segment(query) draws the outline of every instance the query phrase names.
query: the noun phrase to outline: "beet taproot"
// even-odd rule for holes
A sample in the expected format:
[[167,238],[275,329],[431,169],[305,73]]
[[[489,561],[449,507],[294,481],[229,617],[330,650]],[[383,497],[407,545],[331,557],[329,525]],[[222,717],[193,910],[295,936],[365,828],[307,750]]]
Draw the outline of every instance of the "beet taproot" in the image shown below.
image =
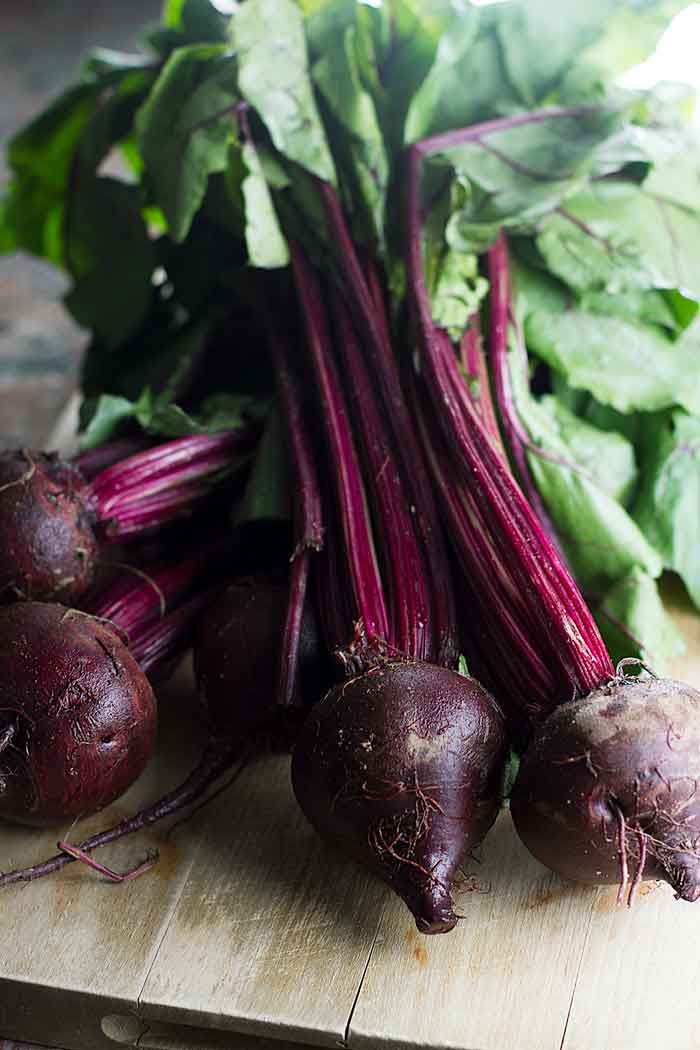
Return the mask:
[[54,455],[27,451],[7,451],[0,454],[0,601],[11,601],[17,598],[55,600],[71,604],[85,592],[93,579],[97,554],[97,541],[93,528],[94,520],[85,501],[87,483],[78,469]]
[[537,859],[565,879],[591,884],[619,884],[621,901],[629,884],[628,903],[643,876],[668,882],[681,900],[696,901],[700,892],[700,693],[683,683],[652,678],[618,678],[583,699],[561,705],[536,730],[521,764],[511,797],[511,813],[520,838]]
[[22,602],[0,608],[0,769],[0,818],[38,826],[64,822],[97,811],[121,795],[139,775],[154,751],[156,728],[156,704],[150,684],[125,644],[109,624],[58,604]]
[[451,887],[460,864],[484,837],[496,817],[500,805],[505,754],[504,720],[493,698],[475,681],[446,668],[415,662],[389,662],[336,686],[313,708],[295,748],[292,766],[293,787],[299,804],[312,825],[328,841],[376,873],[406,902],[421,933],[448,932],[456,924]]

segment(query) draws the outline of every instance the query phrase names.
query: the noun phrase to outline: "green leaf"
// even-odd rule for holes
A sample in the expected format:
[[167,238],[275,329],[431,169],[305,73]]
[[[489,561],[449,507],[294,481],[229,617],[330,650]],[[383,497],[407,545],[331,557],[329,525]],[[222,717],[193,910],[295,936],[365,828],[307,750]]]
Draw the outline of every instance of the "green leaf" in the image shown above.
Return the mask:
[[137,426],[154,437],[175,438],[200,433],[214,433],[239,427],[252,418],[260,418],[263,408],[247,396],[228,394],[217,395],[204,402],[195,416],[168,400],[168,395],[155,396],[147,386],[136,401],[119,396],[104,394],[96,398],[86,399],[81,406],[81,450],[95,448]]
[[640,323],[644,325],[656,325],[667,329],[672,333],[677,334],[690,323],[697,312],[697,305],[684,298],[683,303],[695,305],[695,309],[679,315],[670,298],[671,293],[651,289],[649,290],[634,290],[613,294],[605,292],[584,292],[580,298],[580,305],[585,311],[619,318],[632,323]]
[[227,18],[213,6],[210,0],[165,0],[162,19],[165,29],[174,31],[179,39],[179,45],[190,43],[214,43],[225,42],[226,36]]
[[472,315],[477,311],[488,290],[488,281],[479,275],[477,256],[450,250],[444,254],[438,268],[431,295],[433,318],[436,324],[447,330],[454,341],[459,341]]
[[638,657],[660,676],[671,672],[674,661],[682,655],[685,649],[682,637],[668,614],[660,597],[657,582],[640,568],[636,568],[615,584],[599,599],[593,603],[592,609],[614,664],[626,657]]
[[217,317],[214,309],[195,321],[183,323],[182,310],[169,299],[163,299],[157,293],[140,329],[131,336],[128,341],[117,347],[111,347],[95,334],[88,347],[83,365],[82,385],[86,397],[93,398],[105,393],[120,395],[136,402],[146,386],[169,402],[175,400],[189,384],[205,344],[205,340]]
[[647,428],[646,437],[647,454],[643,467],[643,484],[634,508],[635,518],[649,540],[660,553],[666,567],[674,570],[680,575],[695,605],[700,607],[700,544],[698,540],[698,510],[700,506],[700,420],[677,411],[668,418],[657,419]]
[[551,0],[530,0],[526,3],[504,5],[497,29],[503,52],[503,58],[509,79],[516,89],[523,104],[532,109],[555,90],[583,49],[592,44],[604,34],[608,20],[617,5],[615,0],[587,0],[586,4],[577,0],[558,0],[556,12],[553,11]]
[[[653,53],[660,38],[675,15],[687,6],[686,0],[628,0],[610,4],[604,33],[592,42],[583,44],[570,67],[566,70],[561,89],[563,96],[579,98],[590,94],[603,83],[611,83],[616,76],[642,62]],[[581,4],[578,9],[585,12],[589,6]]]
[[661,574],[661,560],[625,509],[577,461],[574,449],[585,443],[587,450],[596,444],[599,449],[606,446],[606,437],[601,435],[593,439],[590,432],[569,421],[568,434],[575,433],[575,439],[571,445],[565,442],[564,433],[551,413],[530,396],[521,369],[512,367],[512,373],[519,415],[535,447],[528,451],[528,461],[532,475],[579,583],[585,589],[610,585],[637,566],[653,576]]
[[612,180],[588,185],[584,191],[569,199],[559,213],[549,217],[537,239],[537,246],[552,271],[577,291],[604,291],[611,294],[632,290],[657,288],[682,289],[689,298],[700,299],[700,214],[692,214],[669,198],[661,198],[647,188]]
[[101,84],[97,81],[90,83],[81,83],[68,89],[54,100],[40,115],[22,129],[10,142],[7,149],[8,164],[15,172],[33,176],[60,193],[65,189],[69,176],[73,155],[87,124],[93,113],[96,100],[102,88]]
[[639,411],[653,412],[674,405],[680,405],[692,412],[700,412],[700,371],[697,366],[700,353],[700,328],[695,323],[675,342],[666,337],[661,330],[648,325],[634,324],[612,317],[606,317],[573,308],[560,314],[536,309],[525,318],[525,334],[528,347],[553,368],[562,373],[571,387],[588,390],[600,402],[624,413]]
[[333,163],[315,101],[311,84],[302,14],[293,0],[247,0],[232,16],[231,31],[238,62],[238,83],[241,94],[256,111],[265,124],[277,150],[320,178],[335,185],[336,177]]
[[98,447],[124,431],[126,425],[130,424],[135,417],[135,403],[128,399],[120,396],[105,394],[97,398],[84,400],[81,405],[80,416],[80,428],[81,433],[80,446],[83,451]]
[[568,449],[574,460],[596,484],[622,505],[626,505],[635,487],[638,475],[633,444],[616,431],[605,431],[580,418],[569,409],[556,397],[549,395],[540,399],[539,405],[548,416],[551,427]]
[[[485,112],[489,112],[489,101],[502,91],[502,81],[494,92],[501,71],[497,46],[493,37],[479,37],[481,20],[479,11],[471,10],[453,23],[439,41],[433,65],[411,100],[405,123],[405,142],[410,143],[437,132],[474,123]],[[470,91],[463,90],[468,74]]]
[[[416,92],[433,65],[440,40],[455,20],[455,9],[451,3],[438,0],[427,3],[422,0],[394,0],[389,4],[383,2],[377,10],[368,9],[375,18],[373,25],[377,68],[380,72],[377,80],[376,101],[380,122],[387,146],[392,154],[399,154],[408,139],[406,132],[407,115]],[[470,86],[472,91],[478,87],[478,81],[475,77]],[[470,94],[462,89],[460,93],[463,98]]]
[[246,219],[245,234],[249,260],[253,266],[269,269],[286,266],[289,262],[289,253],[287,243],[280,227],[270,191],[257,150],[252,144],[248,143],[243,148],[243,159],[249,173],[242,182]]
[[146,179],[168,220],[172,237],[181,242],[186,236],[195,214],[203,201],[210,174],[224,171],[227,165],[229,144],[234,140],[234,111],[237,100],[235,65],[222,46],[193,45],[175,50],[167,61],[138,117],[140,144],[146,170]]
[[460,222],[484,224],[490,223],[509,224],[530,221],[551,211],[578,188],[593,162],[595,147],[614,131],[619,118],[613,111],[600,107],[577,117],[555,118],[507,128],[484,136],[476,141],[446,149],[437,160],[453,166],[464,182],[466,198],[460,214]]
[[275,407],[270,411],[263,435],[260,441],[243,499],[236,518],[236,524],[249,521],[277,519],[288,520],[291,516],[291,497],[286,432],[278,409]]
[[66,299],[67,305],[78,322],[85,327],[92,328],[108,347],[118,346],[138,329],[149,308],[153,295],[151,278],[155,265],[155,255],[141,213],[138,189],[111,178],[81,179],[75,204],[65,222],[65,256],[75,282]]
[[358,32],[355,26],[349,26],[342,35],[336,38],[324,55],[313,67],[313,77],[340,129],[336,144],[336,152],[340,154],[342,181],[347,183],[352,198],[358,201],[360,213],[368,218],[374,241],[380,245],[384,244],[385,207],[389,176],[389,165],[373,99],[362,83],[360,68]]

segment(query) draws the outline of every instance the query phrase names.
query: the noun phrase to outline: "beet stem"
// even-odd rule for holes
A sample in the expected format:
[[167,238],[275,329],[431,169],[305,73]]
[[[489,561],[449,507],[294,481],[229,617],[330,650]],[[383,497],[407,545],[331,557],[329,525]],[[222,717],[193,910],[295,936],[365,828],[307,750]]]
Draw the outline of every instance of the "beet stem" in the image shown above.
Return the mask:
[[411,659],[433,662],[439,658],[438,641],[431,636],[431,594],[425,565],[415,528],[415,520],[409,507],[409,500],[381,411],[344,301],[337,291],[331,293],[335,323],[336,342],[342,362],[342,369],[349,385],[357,428],[358,440],[365,462],[366,476],[373,480],[368,492],[376,515],[378,536],[384,564],[390,601],[390,620],[394,629],[394,646]]
[[463,367],[470,381],[478,383],[478,396],[471,395],[476,407],[479,411],[485,429],[492,438],[499,451],[505,456],[490,387],[490,380],[483,349],[480,316],[477,311],[472,316],[460,342],[460,354]]
[[415,508],[416,527],[425,551],[429,579],[432,583],[432,613],[433,631],[437,640],[438,662],[450,667],[456,663],[459,649],[455,601],[447,556],[443,543],[440,522],[426,464],[404,396],[396,359],[391,346],[389,328],[382,302],[381,285],[375,264],[371,259],[365,264],[366,278],[336,192],[330,184],[318,181],[319,191],[339,262],[339,281],[363,340],[363,349],[367,356],[370,373],[377,383],[386,416],[386,427],[393,441],[394,452],[410,506]]
[[56,846],[64,853],[75,860],[80,861],[90,868],[103,875],[115,883],[120,883],[133,880],[152,868],[158,860],[158,853],[150,855],[146,860],[125,872],[121,873],[107,867],[94,860],[80,847],[73,846],[63,841],[59,841]]
[[565,558],[554,527],[536,486],[527,459],[526,448],[530,446],[530,440],[518,416],[509,369],[508,338],[508,329],[511,310],[511,293],[507,241],[502,230],[488,254],[489,275],[491,287],[490,305],[491,309],[491,323],[489,351],[499,413],[504,430],[507,446],[514,460],[519,480],[525,495],[540,521],[551,544],[558,552],[561,559]]
[[280,705],[287,706],[292,704],[295,692],[302,625],[310,571],[310,554],[321,550],[324,542],[323,512],[320,486],[298,385],[291,367],[291,347],[277,326],[268,316],[268,340],[275,365],[278,391],[284,408],[291,450],[291,459],[296,482],[295,499],[295,531],[296,546],[293,554],[289,585],[289,597],[280,657],[277,698]]
[[370,639],[388,640],[389,629],[383,587],[378,565],[368,508],[348,414],[338,374],[330,350],[330,341],[319,283],[300,247],[290,241],[293,272],[307,334],[307,341],[321,401],[323,419],[335,469],[333,474],[344,539],[344,549],[349,562],[348,567],[358,614]]
[[133,633],[130,642],[131,651],[144,673],[148,673],[156,667],[163,665],[188,647],[191,629],[201,615],[213,602],[221,592],[221,586],[213,586],[184,602],[163,618]]
[[94,477],[87,490],[86,501],[106,527],[107,539],[115,541],[164,524],[190,511],[193,506],[209,494],[213,485],[220,482],[222,473],[229,473],[239,464],[234,454],[247,452],[253,432],[250,427],[244,426],[237,429],[211,435],[196,435],[173,440],[130,456],[103,470]]
[[551,119],[574,118],[593,114],[599,112],[599,107],[591,105],[579,105],[568,107],[549,107],[517,114],[508,117],[498,118],[462,128],[439,133],[414,143],[409,149],[423,157],[441,153],[470,142],[478,142],[485,136],[525,125],[541,123]]
[[93,449],[87,450],[72,458],[72,462],[80,471],[84,478],[90,481],[107,468],[135,454],[150,448],[154,441],[145,435],[137,435],[128,437],[119,438]]
[[[448,335],[434,325],[423,271],[420,196],[423,157],[445,146],[478,139],[481,134],[511,126],[590,111],[588,107],[571,110],[544,110],[435,137],[411,147],[408,164],[408,244],[407,263],[412,312],[430,397],[447,445],[468,480],[470,493],[481,507],[491,536],[500,548],[502,561],[516,591],[522,593],[530,614],[523,627],[538,640],[543,661],[551,667],[554,676],[549,694],[542,697],[544,707],[571,699],[571,692],[586,694],[613,677],[613,668],[595,623],[574,582],[552,546],[536,516],[489,439],[470,397],[457,395],[458,387],[464,387]],[[467,560],[472,560],[473,529],[452,538]],[[521,656],[516,650],[502,656],[517,666]]]

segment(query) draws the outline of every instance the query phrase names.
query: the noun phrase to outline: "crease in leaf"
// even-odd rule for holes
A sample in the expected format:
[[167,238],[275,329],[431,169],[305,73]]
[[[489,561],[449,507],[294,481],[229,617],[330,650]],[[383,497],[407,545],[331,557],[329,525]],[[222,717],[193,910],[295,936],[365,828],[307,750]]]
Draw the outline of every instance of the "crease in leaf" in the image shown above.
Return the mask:
[[336,186],[336,173],[314,97],[310,76],[302,13],[292,0],[248,0],[237,9],[231,20],[231,36],[237,59],[239,88],[242,96],[255,110],[266,126],[277,150],[323,180]]

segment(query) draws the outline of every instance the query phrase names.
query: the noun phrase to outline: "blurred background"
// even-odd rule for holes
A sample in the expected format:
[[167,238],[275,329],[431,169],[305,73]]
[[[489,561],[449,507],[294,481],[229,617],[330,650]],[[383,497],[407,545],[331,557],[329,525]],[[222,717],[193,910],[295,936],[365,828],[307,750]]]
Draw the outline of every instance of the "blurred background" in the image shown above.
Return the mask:
[[[0,256],[0,446],[41,445],[76,382],[83,336],[59,304],[67,283],[52,267],[23,255]],[[0,187],[8,177],[4,159],[4,146],[13,133],[31,118],[73,77],[86,51],[98,45],[127,50],[136,50],[143,27],[158,21],[162,0],[0,0],[0,64],[2,87],[0,94]]]

